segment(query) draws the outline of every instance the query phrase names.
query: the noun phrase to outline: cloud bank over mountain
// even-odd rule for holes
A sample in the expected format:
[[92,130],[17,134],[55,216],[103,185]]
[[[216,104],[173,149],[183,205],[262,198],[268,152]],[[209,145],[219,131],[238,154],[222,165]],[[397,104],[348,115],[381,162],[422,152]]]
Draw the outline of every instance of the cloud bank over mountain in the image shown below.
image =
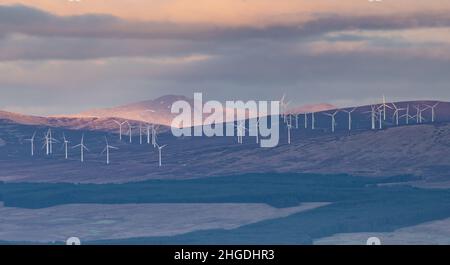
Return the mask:
[[[186,0],[167,3],[141,1],[127,7],[128,12],[124,12],[120,1],[109,1],[108,7],[97,1],[85,2],[77,6],[46,1],[36,1],[31,4],[19,1],[6,1],[9,5],[0,5],[0,109],[43,115],[79,112],[88,108],[103,108],[170,94],[180,94],[191,97],[194,92],[204,92],[207,98],[220,100],[235,99],[278,99],[285,91],[297,105],[306,105],[315,102],[326,102],[340,106],[378,101],[383,92],[392,100],[405,100],[418,98],[448,100],[450,95],[447,85],[450,79],[445,70],[450,67],[450,4],[442,2],[424,3],[420,1],[398,1],[394,3],[374,5],[364,1],[347,1],[343,4],[326,1],[284,1],[280,3],[265,1],[207,1],[186,5]],[[208,3],[208,9],[202,9],[202,4]]]

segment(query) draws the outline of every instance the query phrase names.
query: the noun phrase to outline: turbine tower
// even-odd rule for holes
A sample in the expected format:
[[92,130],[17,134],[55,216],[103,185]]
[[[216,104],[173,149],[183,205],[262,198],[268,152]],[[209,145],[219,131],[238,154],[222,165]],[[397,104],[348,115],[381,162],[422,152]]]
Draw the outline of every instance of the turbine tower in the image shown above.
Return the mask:
[[379,127],[380,131],[382,128],[383,122],[382,124],[383,120],[382,115],[384,113],[382,109],[378,109],[378,113]]
[[335,116],[339,113],[339,110],[337,110],[333,113],[324,113],[324,115],[331,117],[331,126],[333,134],[335,132],[336,122]]
[[45,140],[43,148],[45,147],[46,149],[46,155],[49,155],[53,153],[53,143],[55,143],[60,142],[55,139],[54,139],[52,135],[52,131],[51,128],[49,128],[44,138]]
[[394,111],[393,118],[395,118],[396,126],[400,125],[399,124],[399,111],[403,110],[407,110],[403,108],[398,108],[395,103],[392,103],[393,108],[394,106]]
[[127,120],[126,124],[127,122],[128,127],[129,143],[132,143],[132,131],[133,127]]
[[64,132],[63,134],[63,146],[65,150],[65,158],[67,161],[68,157],[68,143],[70,143],[66,138]]
[[109,145],[107,138],[105,136],[106,146],[104,150],[103,150],[101,154],[105,153],[106,151],[106,164],[109,165],[110,163],[110,149],[119,149],[119,148]]
[[247,130],[245,126],[245,121],[238,121],[238,125],[236,126],[235,124],[235,126],[237,130],[237,135],[238,143],[242,144],[243,142],[243,138],[245,134],[246,129]]
[[126,121],[121,123],[121,122],[114,120],[113,120],[115,123],[119,125],[119,139],[122,140],[122,126],[128,122]]
[[259,131],[260,131],[259,129],[260,121],[258,116],[256,119],[255,128],[256,126],[256,144],[259,144]]
[[414,116],[416,119],[416,123],[423,123],[424,119],[425,120],[422,115],[423,111],[427,110],[429,108],[427,107],[422,109],[421,110],[420,105],[416,105],[414,108],[416,109],[416,115]]
[[53,154],[53,143],[57,143],[59,141],[55,139],[54,139],[52,135],[52,131],[53,130],[49,129],[49,142],[50,150],[50,154]]
[[383,119],[385,122],[386,118],[386,108],[388,108],[392,109],[393,108],[389,106],[386,102],[386,98],[384,94],[383,93],[382,100],[382,105],[381,103],[380,108],[382,108],[383,112]]
[[285,102],[286,94],[283,94],[282,98],[280,100],[281,113],[284,121],[285,122],[287,121],[286,116],[286,114],[288,106],[291,102],[289,101],[290,102]]
[[168,145],[159,146],[156,142],[157,149],[158,147],[159,155],[159,167],[163,166],[162,165],[162,149]]
[[84,135],[83,133],[80,144],[77,145],[72,147],[72,148],[76,148],[80,147],[80,161],[83,162],[84,162],[84,150],[89,151],[89,150],[84,144]]
[[433,105],[424,105],[427,106],[430,110],[431,108],[431,115],[432,113],[431,121],[434,123],[436,119],[436,116],[435,111],[436,107],[441,103],[438,102]]
[[377,117],[376,112],[376,107],[375,105],[371,105],[371,110],[369,111],[363,112],[366,113],[370,113],[371,121],[371,129],[374,130],[376,129],[376,121]]
[[357,109],[356,107],[351,110],[342,110],[348,114],[348,130],[351,131],[352,129],[352,113]]
[[34,140],[36,135],[36,131],[35,131],[30,139],[25,139],[25,141],[29,141],[31,145],[31,156],[34,156]]
[[142,123],[140,123],[139,128],[140,142],[141,146],[143,142],[142,133]]
[[151,141],[154,148],[158,147],[157,146],[157,127],[156,129],[154,125],[152,125],[152,137]]
[[305,111],[304,116],[304,128],[307,129],[308,127],[308,115]]
[[292,126],[290,122],[289,121],[287,125],[288,137],[288,144],[291,144],[291,132]]
[[46,155],[48,156],[50,153],[50,138],[48,130],[44,137],[44,143],[42,148],[45,148],[46,150]]
[[399,117],[401,118],[405,117],[405,124],[407,125],[409,124],[409,120],[415,118],[408,113],[410,113],[409,109],[410,111],[410,107],[408,103],[407,105],[406,109],[406,113],[403,115]]
[[150,126],[148,123],[146,128],[147,140],[147,144],[150,144],[151,143],[150,130]]
[[311,116],[312,120],[312,126],[311,126],[313,131],[314,129],[315,131],[315,114],[313,111],[311,115],[312,117]]

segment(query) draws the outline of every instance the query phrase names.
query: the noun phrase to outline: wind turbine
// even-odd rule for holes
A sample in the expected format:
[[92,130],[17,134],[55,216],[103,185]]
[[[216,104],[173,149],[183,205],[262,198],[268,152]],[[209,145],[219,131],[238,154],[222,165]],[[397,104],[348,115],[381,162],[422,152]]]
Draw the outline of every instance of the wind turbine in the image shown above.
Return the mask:
[[68,159],[68,143],[70,143],[66,138],[64,132],[63,135],[63,146],[65,150],[65,159]]
[[414,107],[416,110],[416,115],[414,116],[416,119],[416,123],[423,123],[424,119],[425,120],[422,115],[422,112],[428,109],[428,107],[427,107],[423,109],[420,108],[420,105],[418,105]]
[[313,111],[311,117],[312,115],[312,130],[316,129],[315,128],[315,114]]
[[128,121],[126,122],[128,126],[129,142],[130,143],[132,143],[132,129],[133,127]]
[[348,114],[348,130],[351,131],[352,127],[352,113],[357,109],[356,107],[351,110],[342,110]]
[[80,148],[81,162],[84,162],[84,150],[89,151],[89,150],[84,144],[84,135],[83,133],[80,144],[77,145],[72,147],[73,148],[81,147]]
[[109,145],[107,138],[105,136],[106,146],[104,150],[103,150],[101,154],[105,153],[106,151],[106,159],[107,157],[106,164],[109,165],[110,163],[110,149],[119,149],[119,148]]
[[44,143],[42,149],[45,148],[46,150],[46,155],[48,156],[50,153],[50,138],[48,130],[44,137]]
[[256,129],[256,143],[259,144],[259,128],[260,122],[258,117],[257,116],[255,125]]
[[151,141],[154,147],[156,148],[157,146],[157,127],[156,129],[154,125],[152,125],[152,136]]
[[168,145],[159,146],[156,142],[157,149],[158,147],[159,155],[159,167],[163,166],[162,165],[162,149]]
[[386,98],[384,94],[383,93],[382,100],[383,100],[381,106],[380,104],[380,108],[384,109],[383,110],[383,120],[386,120],[386,108],[388,108],[392,109],[392,107],[391,107],[387,104],[386,103]]
[[236,126],[235,124],[236,130],[237,128],[237,133],[238,143],[242,144],[243,142],[243,137],[245,134],[245,130],[247,130],[245,126],[245,121],[238,121],[238,125]]
[[438,102],[433,105],[424,105],[431,109],[431,112],[432,116],[431,121],[434,123],[436,119],[435,111],[436,107],[441,103]]
[[401,118],[405,117],[405,124],[407,125],[409,124],[409,120],[415,118],[409,114],[411,112],[409,111],[410,109],[409,103],[406,108],[406,113],[403,115],[399,117]]
[[298,118],[299,114],[295,114],[296,125],[296,129],[300,128],[299,127],[299,123]]
[[331,118],[332,123],[331,121],[331,124],[333,134],[335,131],[336,121],[335,117],[339,112],[339,110],[337,110],[333,113],[324,113],[324,115],[332,117]]
[[378,109],[378,113],[379,127],[380,131],[382,128],[382,124],[383,126],[382,121],[383,123],[382,115],[383,111],[382,109]]
[[142,133],[142,123],[140,123],[139,127],[140,141],[141,146],[143,142]]
[[376,129],[376,117],[377,119],[376,112],[376,107],[375,105],[371,105],[371,110],[369,111],[363,112],[366,113],[370,113],[371,119],[371,129],[374,130]]
[[119,139],[122,140],[122,125],[126,124],[128,122],[126,121],[122,122],[122,123],[118,121],[114,120],[113,120],[115,123],[119,125]]
[[49,138],[50,150],[50,154],[53,154],[53,143],[57,143],[59,141],[55,139],[54,139],[52,135],[52,131],[53,130],[49,129]]
[[34,156],[34,140],[36,135],[36,131],[35,131],[30,139],[25,139],[25,141],[29,141],[31,145],[31,156]]
[[286,103],[285,101],[286,95],[287,94],[283,94],[282,98],[280,100],[280,105],[282,113],[282,115],[284,122],[288,121],[286,119],[286,114],[288,105],[291,103],[290,101]]
[[288,144],[291,144],[291,132],[292,126],[290,122],[287,124],[288,138]]
[[53,143],[55,143],[60,142],[52,137],[52,132],[51,128],[49,128],[44,138],[45,140],[43,148],[45,147],[46,149],[46,155],[49,155],[53,153]]
[[395,103],[392,103],[393,108],[394,106],[394,111],[393,118],[395,118],[396,124],[398,127],[399,123],[399,111],[404,110],[406,109],[402,108],[398,108]]
[[305,111],[304,116],[304,128],[307,129],[308,127],[308,115]]
[[147,124],[146,129],[147,140],[147,144],[150,144],[151,140],[150,133],[150,126],[151,125]]

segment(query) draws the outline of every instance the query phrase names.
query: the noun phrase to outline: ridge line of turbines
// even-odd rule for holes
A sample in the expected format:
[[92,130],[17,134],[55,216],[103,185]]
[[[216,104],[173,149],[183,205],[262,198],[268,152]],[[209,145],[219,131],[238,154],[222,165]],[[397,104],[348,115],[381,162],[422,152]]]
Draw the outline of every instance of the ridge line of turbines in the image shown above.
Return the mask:
[[[387,108],[393,111],[392,119],[397,127],[401,118],[405,118],[405,125],[410,124],[410,120],[415,120],[416,124],[420,124],[427,120],[423,116],[423,112],[430,109],[431,111],[431,122],[436,122],[436,109],[440,102],[437,102],[433,105],[423,104],[415,105],[416,112],[415,116],[410,114],[410,103],[404,108],[400,108],[393,102],[388,104],[384,95],[383,96],[382,103],[370,105],[370,110],[362,113],[369,115],[372,130],[376,130],[378,121],[378,129],[383,129],[383,123],[387,118]],[[316,113],[320,113],[331,118],[331,132],[335,133],[337,124],[336,119],[336,115],[341,112],[347,113],[348,117],[348,131],[353,130],[353,123],[352,114],[360,107],[356,107],[351,109],[337,109],[332,113],[322,111],[320,112],[307,112],[295,114],[289,113],[287,109],[290,102],[285,102],[285,95],[280,99],[281,117],[287,129],[287,142],[291,145],[291,131],[294,127],[300,129],[299,116],[304,114],[304,128],[308,129],[309,119],[308,114],[310,114],[311,120],[311,129],[316,130]],[[159,158],[159,167],[162,167],[162,150],[168,145],[158,145],[157,138],[159,126],[151,125],[147,124],[146,131],[146,142],[158,150]],[[42,149],[45,148],[47,156],[53,154],[53,144],[59,143],[58,139],[53,138],[51,129],[49,129],[45,135]],[[236,122],[235,128],[236,128],[237,143],[242,144],[247,131],[245,119]],[[116,120],[112,121],[119,126],[119,140],[122,141],[123,137],[123,125],[127,125],[128,131],[129,143],[132,143],[132,130],[138,126],[132,126],[129,121],[120,122]],[[106,164],[110,165],[110,149],[118,150],[118,148],[110,145],[106,136],[105,139],[106,145],[101,154],[106,153]],[[80,161],[84,163],[84,150],[89,151],[84,142],[84,134],[82,134],[81,143],[70,148],[80,148]],[[65,159],[68,159],[69,142],[63,132],[63,143]],[[36,133],[36,131],[30,139],[24,139],[31,143],[31,156],[34,156],[34,144]],[[259,134],[259,118],[257,117],[255,122],[256,130],[256,143],[258,144],[260,139]],[[139,124],[139,143],[143,145],[143,132],[142,123]],[[400,111],[405,111],[405,114],[400,115]],[[293,126],[293,116],[295,119],[295,126]]]
[[[413,106],[416,111],[416,115],[411,115],[409,103],[405,108],[399,108],[394,102],[390,103],[386,103],[386,98],[383,94],[382,103],[370,105],[370,110],[362,113],[370,114],[371,129],[376,131],[378,121],[378,129],[383,129],[383,122],[386,121],[387,109],[391,109],[393,112],[392,119],[396,126],[400,126],[400,119],[405,118],[405,125],[409,125],[411,120],[415,120],[416,124],[420,124],[427,121],[423,115],[424,111],[431,110],[431,121],[433,124],[436,120],[436,109],[440,102],[436,102],[434,105],[420,104]],[[311,129],[314,130],[316,126],[315,123],[316,119],[315,116],[316,112],[309,112],[294,114],[288,113],[287,107],[291,102],[285,102],[285,96],[284,94],[280,101],[281,109],[281,116],[288,130],[288,143],[290,144],[291,137],[290,132],[293,127],[292,122],[292,117],[294,117],[296,122],[295,127],[296,129],[300,128],[298,120],[300,115],[304,115],[304,128],[308,129],[308,114],[311,114]],[[348,108],[344,109],[337,109],[333,112],[318,112],[331,118],[331,132],[335,133],[337,124],[336,119],[336,115],[341,112],[347,113],[348,117],[348,131],[353,130],[353,124],[352,115],[358,108],[367,107],[363,106],[361,107],[355,107],[349,110]],[[404,115],[400,115],[400,111],[405,111]]]
[[[162,165],[162,150],[168,145],[158,145],[157,138],[159,126],[151,125],[147,125],[146,134],[146,142],[151,145],[158,150],[158,154],[159,159],[158,164],[160,168]],[[75,145],[70,147],[69,145],[70,141],[66,137],[65,133],[63,133],[62,138],[62,148],[64,148],[64,157],[67,161],[69,153],[68,149],[80,148],[80,162],[84,163],[84,152],[89,150],[84,142],[84,132],[81,138],[80,144]],[[53,133],[50,127],[44,135],[42,149],[45,149],[45,154],[48,156],[53,154],[53,145],[61,142],[53,137]],[[129,143],[132,143],[132,129],[138,126],[132,126],[129,121],[120,122],[116,120],[112,121],[119,125],[119,140],[122,141],[122,126],[127,124],[128,126]],[[100,155],[106,154],[106,164],[109,165],[110,163],[110,150],[117,150],[120,148],[110,145],[107,137],[105,135],[105,141],[106,145]],[[35,131],[31,138],[23,140],[30,142],[31,148],[31,156],[35,156],[35,141],[37,132]],[[139,141],[142,146],[143,143],[143,137],[142,122],[139,127]]]

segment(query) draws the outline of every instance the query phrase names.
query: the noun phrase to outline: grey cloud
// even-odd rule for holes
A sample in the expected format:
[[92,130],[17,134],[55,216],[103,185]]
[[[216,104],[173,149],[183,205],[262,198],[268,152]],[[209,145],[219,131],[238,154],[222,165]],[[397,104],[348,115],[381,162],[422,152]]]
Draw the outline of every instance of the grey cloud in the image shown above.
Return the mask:
[[333,14],[317,14],[314,20],[302,24],[282,25],[275,24],[260,28],[246,26],[236,27],[214,26],[201,24],[179,24],[148,22],[129,21],[106,15],[85,15],[64,17],[55,15],[33,8],[21,5],[0,6],[0,35],[5,35],[13,33],[19,33],[37,36],[103,38],[174,39],[211,40],[209,39],[234,41],[239,39],[260,38],[276,39],[281,38],[297,38],[320,34],[328,32],[352,29],[395,29],[423,27],[450,26],[450,16],[447,12],[437,13],[422,13],[406,15],[384,16],[344,16]]

